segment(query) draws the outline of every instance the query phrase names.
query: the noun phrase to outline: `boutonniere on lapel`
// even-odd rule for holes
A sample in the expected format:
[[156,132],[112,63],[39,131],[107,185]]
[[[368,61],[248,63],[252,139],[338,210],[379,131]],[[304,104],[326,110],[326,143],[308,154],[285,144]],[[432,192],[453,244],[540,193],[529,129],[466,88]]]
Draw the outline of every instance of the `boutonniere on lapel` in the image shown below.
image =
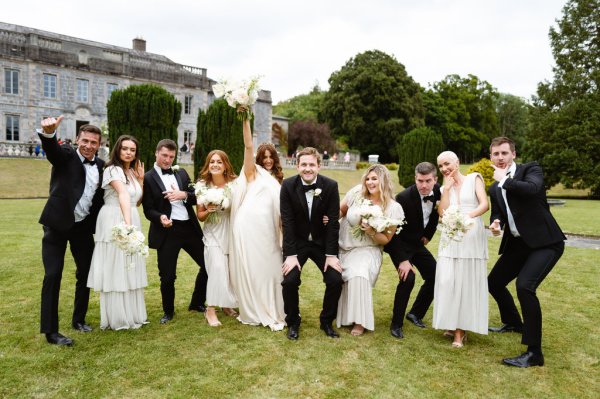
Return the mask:
[[322,189],[320,188],[316,188],[314,191],[314,197],[320,197],[318,196],[322,193]]
[[180,167],[179,165],[172,165],[171,168],[174,173],[178,171],[179,171]]

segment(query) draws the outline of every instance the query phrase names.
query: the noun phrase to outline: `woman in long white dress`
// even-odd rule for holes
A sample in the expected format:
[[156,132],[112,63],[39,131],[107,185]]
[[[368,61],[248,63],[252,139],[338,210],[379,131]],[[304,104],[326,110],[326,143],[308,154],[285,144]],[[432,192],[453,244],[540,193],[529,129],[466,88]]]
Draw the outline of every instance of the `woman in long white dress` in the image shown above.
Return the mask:
[[229,257],[230,209],[231,193],[230,184],[236,177],[228,157],[226,153],[220,150],[213,150],[207,155],[206,160],[199,173],[200,183],[207,188],[215,188],[222,189],[227,199],[223,204],[205,204],[201,202],[201,196],[198,196],[197,215],[200,221],[204,222],[203,231],[204,255],[208,276],[206,300],[207,306],[205,316],[210,326],[217,326],[221,325],[216,314],[216,306],[220,306],[226,315],[234,317],[239,314],[232,308],[237,307],[237,301],[230,282]]
[[462,348],[466,335],[466,330],[481,334],[488,334],[488,307],[487,262],[488,256],[487,237],[481,216],[489,208],[482,175],[474,172],[466,176],[460,173],[458,156],[450,151],[445,151],[437,157],[438,166],[444,176],[444,183],[438,211],[440,215],[451,205],[459,207],[461,213],[475,220],[474,224],[460,241],[454,241],[443,233],[440,242],[435,278],[433,328],[446,330],[444,335],[453,337],[452,347]]
[[[355,336],[363,335],[365,329],[374,331],[374,320],[372,290],[377,280],[382,262],[382,247],[389,242],[396,231],[397,226],[391,226],[380,233],[368,224],[363,222],[360,212],[361,206],[366,200],[379,207],[385,216],[392,219],[404,219],[404,213],[402,207],[393,198],[393,188],[389,171],[385,166],[379,164],[369,167],[362,177],[362,184],[348,191],[340,205],[341,216],[339,238],[340,252],[340,261],[343,266],[342,276],[344,283],[341,296],[338,304],[337,321],[338,328],[344,325],[354,325],[350,333]],[[353,233],[354,226],[358,226],[364,232],[357,238]]]
[[101,328],[117,330],[138,328],[148,323],[143,288],[147,286],[146,266],[145,257],[139,254],[130,255],[117,247],[112,238],[112,227],[122,223],[135,226],[141,232],[141,223],[137,207],[141,201],[143,193],[142,187],[144,174],[143,164],[139,161],[139,143],[134,137],[125,135],[118,138],[103,173],[104,204],[99,213],[95,233],[95,245],[87,286],[100,292]]
[[244,120],[243,129],[245,150],[243,171],[235,181],[232,190],[233,196],[231,214],[230,269],[232,285],[238,300],[239,310],[238,320],[244,324],[269,326],[273,331],[283,330],[285,323],[285,317],[281,284],[282,278],[281,226],[279,200],[280,183],[275,176],[282,175],[278,156],[272,145],[262,145],[257,152],[257,159],[262,150],[262,164],[256,164],[253,152],[252,135],[249,120]]

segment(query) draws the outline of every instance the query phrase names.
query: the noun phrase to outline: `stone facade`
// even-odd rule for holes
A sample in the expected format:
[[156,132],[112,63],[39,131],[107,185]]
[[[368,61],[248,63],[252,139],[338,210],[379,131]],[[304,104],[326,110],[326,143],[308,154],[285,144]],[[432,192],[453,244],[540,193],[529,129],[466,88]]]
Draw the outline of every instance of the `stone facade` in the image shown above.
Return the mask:
[[[214,99],[211,86],[214,81],[208,78],[206,69],[178,64],[164,56],[146,52],[144,39],[135,38],[133,42],[134,50],[0,22],[0,143],[24,143],[37,138],[34,132],[44,117],[62,115],[66,116],[58,132],[60,138],[73,140],[80,125],[90,123],[99,126],[107,126],[106,104],[113,89],[121,89],[131,85],[150,83],[158,84],[173,94],[182,103],[182,113],[178,130],[180,148],[185,141],[196,140],[196,125],[199,109],[206,110]],[[263,90],[255,107],[255,142],[271,141],[271,93]]]

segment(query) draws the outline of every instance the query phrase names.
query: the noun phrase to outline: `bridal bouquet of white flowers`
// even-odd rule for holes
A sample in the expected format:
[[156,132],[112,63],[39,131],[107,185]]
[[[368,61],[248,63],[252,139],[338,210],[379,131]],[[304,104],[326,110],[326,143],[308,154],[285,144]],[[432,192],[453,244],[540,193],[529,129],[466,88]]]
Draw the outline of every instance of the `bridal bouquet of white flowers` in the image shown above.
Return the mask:
[[386,231],[393,227],[397,227],[395,234],[399,234],[401,227],[405,222],[403,217],[398,219],[390,218],[385,216],[380,206],[374,204],[368,199],[361,198],[357,200],[358,212],[360,216],[360,223],[352,227],[352,233],[355,238],[365,239],[364,238],[366,234],[361,228],[361,223],[366,223],[373,228],[379,233]]
[[468,231],[474,226],[474,220],[461,212],[459,206],[451,205],[443,212],[438,228],[442,233],[442,248],[448,245],[450,241],[455,241],[460,242]]
[[197,199],[197,203],[206,207],[209,205],[215,205],[219,207],[219,211],[216,212],[210,212],[205,222],[210,223],[220,223],[220,216],[219,212],[227,209],[230,207],[231,197],[231,183],[227,183],[224,188],[214,187],[209,187],[203,182],[199,182],[193,185]]
[[224,97],[228,104],[232,107],[237,109],[240,106],[244,106],[246,110],[237,114],[239,120],[243,120],[250,119],[252,115],[251,106],[258,100],[259,86],[258,84],[260,76],[256,76],[248,81],[244,81],[240,82],[223,80],[213,85],[213,91],[216,98]]
[[[112,238],[116,245],[128,255],[132,256],[135,255],[139,255],[147,257],[149,253],[148,247],[145,243],[145,236],[132,225],[128,225],[124,223],[120,223],[112,228]],[[136,266],[132,262],[131,267]]]

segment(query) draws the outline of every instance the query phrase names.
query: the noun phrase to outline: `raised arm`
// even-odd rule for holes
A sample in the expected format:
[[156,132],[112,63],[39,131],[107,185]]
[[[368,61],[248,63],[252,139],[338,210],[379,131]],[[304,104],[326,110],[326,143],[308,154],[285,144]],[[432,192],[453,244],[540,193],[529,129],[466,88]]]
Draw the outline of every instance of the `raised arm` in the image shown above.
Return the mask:
[[256,168],[255,163],[253,142],[252,137],[252,133],[249,119],[245,119],[243,122],[243,128],[244,152],[244,162],[243,167],[244,173],[248,182],[251,182],[255,180],[256,172]]

